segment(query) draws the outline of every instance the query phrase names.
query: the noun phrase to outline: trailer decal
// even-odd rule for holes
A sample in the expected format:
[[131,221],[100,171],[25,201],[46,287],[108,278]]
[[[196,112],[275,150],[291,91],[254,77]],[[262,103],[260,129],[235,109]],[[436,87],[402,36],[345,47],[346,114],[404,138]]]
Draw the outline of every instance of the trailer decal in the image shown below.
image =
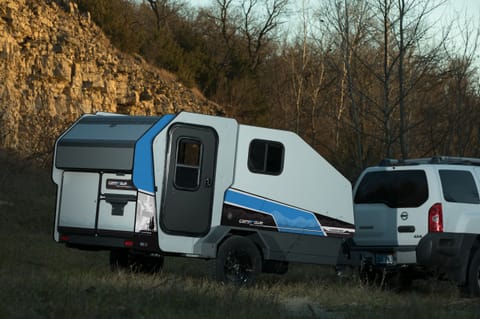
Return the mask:
[[[314,213],[298,208],[243,192],[239,190],[228,189],[225,196],[225,204],[242,208],[251,211],[271,215],[280,232],[284,232],[306,234],[320,236],[327,236]],[[245,221],[250,219],[241,218]]]
[[236,206],[227,204],[223,205],[221,224],[223,225],[236,227],[240,226],[244,226],[266,229],[273,231],[278,231],[278,228],[272,215],[261,212],[255,212],[251,210]]
[[155,190],[153,161],[152,144],[154,139],[158,134],[161,131],[168,125],[175,116],[170,114],[162,117],[136,142],[133,165],[133,183],[138,189],[146,193],[153,194]]

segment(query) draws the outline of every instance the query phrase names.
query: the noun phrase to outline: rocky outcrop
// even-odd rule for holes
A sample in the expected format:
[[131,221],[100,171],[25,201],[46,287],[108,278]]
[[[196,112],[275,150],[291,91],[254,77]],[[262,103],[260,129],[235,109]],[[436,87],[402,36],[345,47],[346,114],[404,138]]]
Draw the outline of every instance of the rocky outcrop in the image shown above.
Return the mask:
[[114,48],[98,26],[91,21],[89,14],[80,13],[75,3],[68,1],[18,0],[2,0],[0,4],[0,146],[15,149],[26,154],[45,154],[52,150],[54,140],[63,129],[82,114],[101,111],[131,114],[154,115],[177,112],[183,110],[212,114],[222,113],[220,108],[176,81],[173,75],[149,65],[139,56],[129,56]]

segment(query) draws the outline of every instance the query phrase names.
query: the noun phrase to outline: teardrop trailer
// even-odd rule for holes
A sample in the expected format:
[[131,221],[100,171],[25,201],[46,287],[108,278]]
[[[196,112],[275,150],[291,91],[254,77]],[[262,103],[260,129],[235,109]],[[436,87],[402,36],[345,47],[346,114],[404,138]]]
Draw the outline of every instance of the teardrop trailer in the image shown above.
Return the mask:
[[291,132],[238,124],[234,119],[182,112],[178,114],[158,117],[132,116],[108,114],[88,114],[81,117],[56,140],[52,176],[57,188],[57,197],[54,240],[69,247],[92,250],[109,250],[111,266],[127,266],[134,264],[147,269],[154,269],[162,266],[164,256],[193,257],[212,260],[215,279],[226,282],[247,283],[253,281],[258,271],[284,273],[290,262],[336,265],[344,259],[343,244],[354,233],[351,183],[297,135]]

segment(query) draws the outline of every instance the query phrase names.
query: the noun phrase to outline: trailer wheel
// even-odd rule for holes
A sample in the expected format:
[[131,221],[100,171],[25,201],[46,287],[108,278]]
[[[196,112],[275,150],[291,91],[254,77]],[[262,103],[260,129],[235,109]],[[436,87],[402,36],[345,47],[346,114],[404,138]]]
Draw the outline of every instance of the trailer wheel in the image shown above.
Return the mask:
[[133,264],[132,269],[133,267],[134,271],[153,274],[154,273],[160,272],[163,267],[164,261],[164,257],[162,256],[144,256],[140,255],[138,256],[134,256],[133,259]]
[[262,258],[259,251],[253,242],[246,238],[239,236],[232,236],[223,242],[218,250],[217,257],[214,262],[213,276],[218,281],[241,286],[244,285],[249,285],[253,283],[258,273],[261,272],[262,262]]
[[154,273],[158,272],[162,269],[164,262],[164,256],[151,256],[136,254],[131,254],[128,250],[122,249],[112,249],[110,252],[110,266],[112,271],[127,270],[127,271],[149,273]]
[[122,249],[112,249],[110,252],[109,259],[110,267],[112,271],[116,271],[125,269],[129,267],[129,257],[128,250]]
[[480,249],[477,249],[472,258],[470,262],[469,267],[467,279],[467,285],[468,291],[471,296],[480,296]]

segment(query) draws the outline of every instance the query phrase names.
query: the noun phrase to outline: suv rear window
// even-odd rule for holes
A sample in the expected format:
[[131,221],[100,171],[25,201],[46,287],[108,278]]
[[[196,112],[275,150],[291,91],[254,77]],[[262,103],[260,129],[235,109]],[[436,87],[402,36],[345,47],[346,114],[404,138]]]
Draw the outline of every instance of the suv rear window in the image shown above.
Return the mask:
[[404,171],[386,171],[370,172],[365,175],[361,181],[357,189],[354,200],[355,204],[366,204],[381,203],[393,208],[406,207],[420,207],[428,198],[428,187],[425,172],[421,170],[406,170]]
[[444,198],[446,201],[450,202],[467,203],[476,204],[480,203],[479,194],[475,182],[471,173],[467,171],[451,170],[440,170],[439,173],[441,181]]

